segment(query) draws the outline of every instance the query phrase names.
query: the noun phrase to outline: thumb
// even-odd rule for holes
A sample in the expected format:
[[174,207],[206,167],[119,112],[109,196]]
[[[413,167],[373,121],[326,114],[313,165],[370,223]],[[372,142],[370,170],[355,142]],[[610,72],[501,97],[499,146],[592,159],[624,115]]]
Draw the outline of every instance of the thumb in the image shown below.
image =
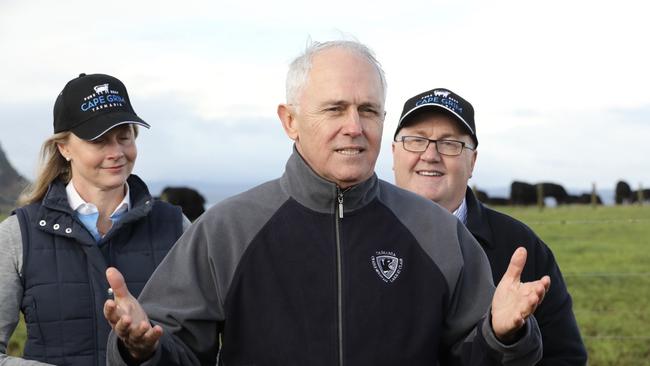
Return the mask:
[[123,276],[117,269],[113,267],[109,267],[106,271],[106,277],[110,286],[113,291],[114,296],[116,300],[130,296],[128,289]]
[[503,277],[504,279],[508,279],[512,282],[520,282],[522,272],[526,262],[527,256],[527,250],[523,247],[519,247],[513,254],[509,265]]

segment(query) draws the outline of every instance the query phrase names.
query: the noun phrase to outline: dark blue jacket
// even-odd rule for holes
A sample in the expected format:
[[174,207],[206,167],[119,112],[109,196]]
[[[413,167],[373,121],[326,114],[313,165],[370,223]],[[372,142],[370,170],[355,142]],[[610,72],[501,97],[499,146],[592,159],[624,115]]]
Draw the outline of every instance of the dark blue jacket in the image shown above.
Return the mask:
[[64,182],[54,181],[42,201],[16,210],[20,225],[23,245],[23,283],[24,293],[21,308],[26,320],[28,337],[25,345],[24,358],[60,365],[104,365],[106,341],[110,328],[103,315],[103,305],[107,297],[108,284],[105,277],[106,268],[113,265],[122,272],[132,294],[137,297],[145,283],[182,232],[182,214],[180,209],[163,202],[153,200],[146,186],[137,176],[131,175],[127,181],[130,188],[131,207],[100,241],[96,242],[90,233],[76,217],[68,202]]
[[548,274],[551,279],[551,286],[543,301],[534,314],[541,331],[543,342],[543,358],[537,365],[559,366],[568,365],[586,365],[587,355],[572,309],[572,300],[553,254],[546,244],[528,227],[518,220],[484,206],[475,196],[470,188],[467,188],[466,199],[468,212],[466,226],[483,248],[489,260],[492,270],[494,283],[498,284],[507,269],[511,257],[517,247],[522,246],[527,249],[528,255],[521,279],[525,282],[534,281]]
[[[148,282],[139,299],[152,322],[165,328],[158,348],[146,365],[216,365],[218,356],[220,365],[310,366],[485,365],[490,357],[508,361],[512,366],[535,362],[541,354],[537,325],[529,318],[525,336],[514,347],[498,344],[486,315],[492,298],[493,289],[487,258],[468,230],[450,213],[424,198],[373,177],[345,191],[316,174],[295,150],[282,177],[220,202],[204,213],[180,239]],[[108,364],[125,365],[116,337],[113,332],[109,339]]]

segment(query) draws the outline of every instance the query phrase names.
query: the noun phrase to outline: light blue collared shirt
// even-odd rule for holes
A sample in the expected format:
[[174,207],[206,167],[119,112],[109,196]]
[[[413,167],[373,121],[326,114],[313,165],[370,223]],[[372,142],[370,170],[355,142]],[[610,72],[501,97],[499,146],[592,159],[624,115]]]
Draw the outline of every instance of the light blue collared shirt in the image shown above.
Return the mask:
[[464,197],[460,205],[453,213],[454,217],[455,215],[465,226],[467,223],[467,207],[466,200]]
[[[100,240],[102,236],[97,229],[97,222],[99,214],[97,207],[94,204],[85,202],[79,194],[71,181],[66,186],[67,197],[70,207],[75,211],[77,216],[83,224],[89,231],[97,242]],[[126,192],[123,199],[110,216],[113,225],[120,219],[122,215],[130,209],[130,191],[128,183],[125,182],[126,188]]]

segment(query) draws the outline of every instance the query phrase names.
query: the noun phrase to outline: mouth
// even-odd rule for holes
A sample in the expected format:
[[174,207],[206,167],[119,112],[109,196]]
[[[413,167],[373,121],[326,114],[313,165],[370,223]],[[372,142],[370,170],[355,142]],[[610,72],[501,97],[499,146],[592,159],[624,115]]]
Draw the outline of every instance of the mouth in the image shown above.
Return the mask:
[[419,170],[415,173],[421,176],[430,177],[440,177],[444,175],[445,174],[441,172],[436,170]]
[[125,166],[126,165],[121,165],[117,166],[109,167],[104,167],[104,169],[111,170],[119,170]]
[[347,148],[335,149],[335,152],[344,155],[349,156],[353,156],[361,154],[365,149],[358,147],[345,147]]

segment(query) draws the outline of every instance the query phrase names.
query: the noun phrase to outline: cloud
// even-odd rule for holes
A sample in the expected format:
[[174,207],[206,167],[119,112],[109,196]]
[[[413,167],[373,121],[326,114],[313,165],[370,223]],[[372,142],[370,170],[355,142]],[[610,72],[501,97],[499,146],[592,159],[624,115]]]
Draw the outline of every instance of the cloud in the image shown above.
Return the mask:
[[163,179],[170,176],[235,181],[279,176],[291,147],[274,114],[277,103],[284,101],[284,79],[288,62],[304,48],[307,39],[324,40],[352,35],[373,48],[387,73],[388,87],[383,147],[377,166],[378,175],[392,181],[390,141],[405,98],[435,87],[448,87],[472,102],[475,108],[480,144],[479,159],[473,181],[478,184],[507,185],[513,177],[556,180],[582,186],[594,180],[603,185],[625,176],[632,182],[649,182],[647,137],[649,110],[646,87],[650,82],[650,52],[645,45],[650,25],[645,19],[650,5],[629,0],[609,2],[551,0],[537,3],[509,0],[492,3],[476,1],[453,3],[438,1],[332,1],[317,8],[310,2],[286,2],[135,1],[117,0],[99,7],[77,0],[63,2],[4,0],[0,5],[0,64],[0,129],[20,134],[20,138],[0,137],[0,141],[20,173],[31,176],[40,143],[51,131],[51,109],[57,93],[77,73],[105,72],[119,77],[126,85],[137,113],[153,125],[139,137],[140,155],[136,169],[147,177]]

